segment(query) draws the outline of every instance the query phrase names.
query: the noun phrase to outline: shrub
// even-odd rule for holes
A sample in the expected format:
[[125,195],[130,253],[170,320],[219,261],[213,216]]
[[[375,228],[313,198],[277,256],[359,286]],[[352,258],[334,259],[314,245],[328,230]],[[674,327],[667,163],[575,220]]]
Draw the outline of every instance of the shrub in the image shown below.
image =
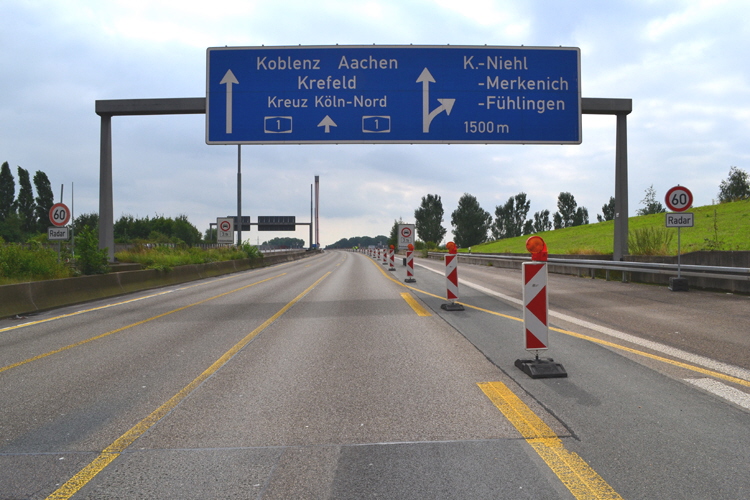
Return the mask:
[[8,244],[0,237],[0,282],[5,283],[64,278],[70,276],[70,268],[60,261],[57,252],[36,242],[27,245],[13,244]]
[[665,228],[647,227],[629,232],[628,243],[629,250],[632,255],[669,255],[669,246],[673,237],[673,233]]
[[76,266],[81,273],[85,275],[102,274],[109,272],[108,257],[108,253],[107,249],[99,249],[98,237],[92,228],[86,227],[78,234],[76,239],[77,251]]

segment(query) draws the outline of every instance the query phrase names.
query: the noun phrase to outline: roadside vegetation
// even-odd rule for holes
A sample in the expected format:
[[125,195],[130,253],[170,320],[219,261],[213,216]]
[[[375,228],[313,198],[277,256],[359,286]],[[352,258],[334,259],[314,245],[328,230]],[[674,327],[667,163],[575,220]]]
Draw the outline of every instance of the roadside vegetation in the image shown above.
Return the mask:
[[[689,211],[695,214],[694,228],[681,228],[681,254],[702,250],[713,251],[750,251],[750,199],[744,200],[692,208]],[[547,244],[550,254],[612,254],[614,243],[614,220],[536,233],[544,239]],[[677,255],[677,228],[665,228],[665,213],[659,213],[628,218],[630,254],[649,255]],[[470,247],[473,253],[512,253],[527,254],[525,243],[529,235],[513,237]],[[467,247],[459,251],[468,251]]]
[[204,249],[195,247],[179,246],[152,246],[148,244],[138,244],[128,250],[116,253],[115,257],[119,263],[139,263],[143,268],[152,269],[169,270],[176,266],[202,264],[214,262],[245,259],[258,259],[263,257],[255,245],[244,244],[240,247],[233,246]]
[[[7,243],[0,238],[0,285],[74,277],[82,275],[102,274],[110,271],[105,251],[98,249],[98,242],[94,234],[84,232],[77,238],[76,257],[75,261],[71,260],[70,245],[62,244],[60,254],[53,248],[36,241],[25,244]],[[180,245],[136,244],[132,249],[116,253],[115,258],[122,263],[138,263],[145,269],[156,269],[168,271],[177,266],[243,259],[259,259],[263,257],[255,245],[244,244],[240,247],[232,246],[205,249]]]

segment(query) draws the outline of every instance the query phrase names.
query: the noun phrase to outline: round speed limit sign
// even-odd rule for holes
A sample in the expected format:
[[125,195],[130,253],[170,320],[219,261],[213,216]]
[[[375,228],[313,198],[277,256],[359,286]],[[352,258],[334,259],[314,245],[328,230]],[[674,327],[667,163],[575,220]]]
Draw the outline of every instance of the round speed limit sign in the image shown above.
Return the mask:
[[62,227],[66,225],[69,221],[71,217],[71,213],[69,209],[65,204],[61,203],[57,203],[52,206],[49,212],[49,217],[50,221],[54,226],[58,227]]
[[687,187],[677,186],[669,189],[665,197],[665,201],[667,206],[671,211],[680,212],[687,210],[692,206],[693,200],[693,196],[691,192]]

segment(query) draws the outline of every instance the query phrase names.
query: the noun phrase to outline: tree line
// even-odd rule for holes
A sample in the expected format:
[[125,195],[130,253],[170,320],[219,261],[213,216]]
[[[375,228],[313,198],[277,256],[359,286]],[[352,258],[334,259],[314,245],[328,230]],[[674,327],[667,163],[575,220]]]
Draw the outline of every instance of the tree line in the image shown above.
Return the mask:
[[[570,192],[560,192],[557,201],[557,210],[550,220],[550,210],[544,210],[534,213],[532,217],[528,217],[530,206],[526,193],[522,192],[510,197],[504,204],[495,207],[494,217],[481,207],[476,197],[466,192],[459,200],[458,207],[451,214],[451,223],[453,227],[454,241],[461,249],[486,242],[491,238],[496,240],[521,236],[552,230],[589,224],[589,214],[587,208],[579,206]],[[429,247],[438,246],[448,232],[442,225],[444,212],[440,195],[428,194],[422,198],[420,206],[415,210],[414,215],[417,237]],[[750,183],[747,172],[735,167],[731,167],[728,178],[720,182],[719,203],[750,199]],[[666,212],[666,208],[658,201],[655,189],[652,184],[645,192],[644,198],[640,203],[644,206],[636,211],[639,216]],[[615,219],[615,197],[610,197],[609,202],[602,206],[602,214],[597,214],[597,221],[602,222]],[[392,227],[390,245],[395,243],[399,223],[403,224],[403,220],[397,220]]]
[[375,237],[363,236],[348,238],[343,238],[332,244],[327,246],[326,248],[367,248],[371,246],[379,247],[388,245],[389,240],[387,236],[384,235],[380,235]]
[[[148,216],[141,218],[124,213],[114,224],[114,239],[116,243],[128,244],[137,242],[183,244],[191,246],[204,242],[200,232],[188,219],[187,215],[182,214],[174,218],[157,215],[152,218]],[[99,216],[95,213],[87,213],[76,217],[72,224],[73,230],[78,233],[85,229],[96,231],[99,223]]]
[[[464,248],[486,242],[490,238],[497,240],[590,223],[586,207],[579,207],[573,195],[568,192],[561,192],[558,197],[558,211],[553,214],[551,221],[549,209],[534,213],[529,219],[530,203],[526,193],[522,192],[509,198],[505,204],[496,206],[494,217],[481,207],[476,197],[466,192],[459,200],[457,208],[451,214],[451,223],[453,227],[453,240],[459,247]],[[414,216],[417,236],[428,248],[438,246],[448,231],[442,225],[444,214],[441,197],[436,194],[427,194],[422,200],[419,208],[415,209]],[[395,238],[397,227],[403,221],[395,221],[391,238]]]

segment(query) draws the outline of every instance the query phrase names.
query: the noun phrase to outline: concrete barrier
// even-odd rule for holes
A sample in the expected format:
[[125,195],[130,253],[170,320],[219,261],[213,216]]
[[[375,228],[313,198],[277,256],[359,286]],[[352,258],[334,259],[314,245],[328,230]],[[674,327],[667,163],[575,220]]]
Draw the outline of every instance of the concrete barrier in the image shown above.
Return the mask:
[[265,256],[261,259],[246,259],[176,267],[169,271],[147,270],[112,272],[108,274],[32,282],[0,286],[0,318],[25,314],[134,292],[192,281],[301,259],[318,253],[310,251],[301,251]]

